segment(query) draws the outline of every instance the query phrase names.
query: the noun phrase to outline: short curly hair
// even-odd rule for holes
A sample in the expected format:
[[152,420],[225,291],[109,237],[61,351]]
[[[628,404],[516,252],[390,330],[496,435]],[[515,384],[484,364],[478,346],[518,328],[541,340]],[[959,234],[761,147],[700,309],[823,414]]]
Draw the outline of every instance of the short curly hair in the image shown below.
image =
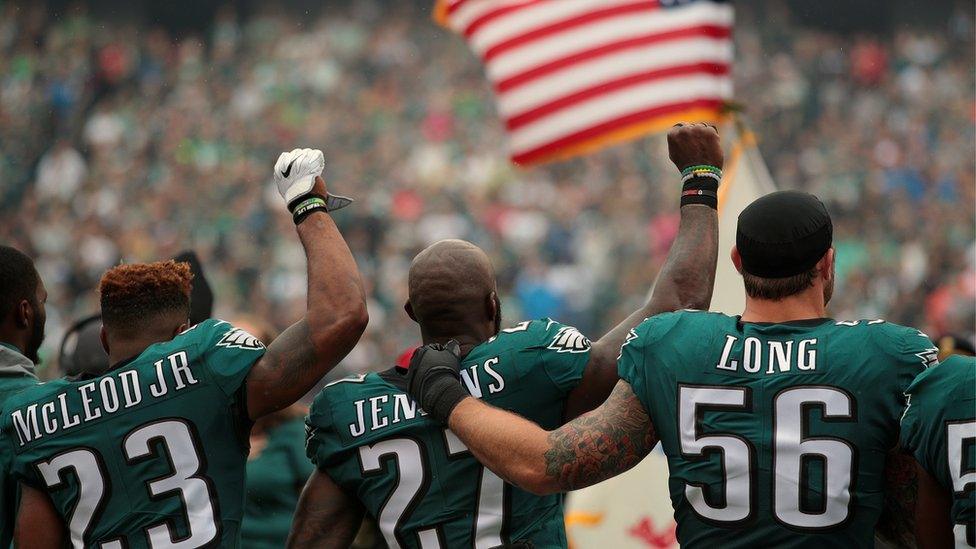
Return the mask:
[[0,320],[5,319],[24,299],[37,307],[37,289],[40,278],[30,257],[16,249],[8,246],[0,246]]
[[188,317],[190,308],[190,295],[193,275],[188,263],[169,260],[159,262],[136,264],[124,264],[109,269],[102,277],[98,288],[100,300],[103,324],[111,329],[140,330],[163,315],[178,313]]

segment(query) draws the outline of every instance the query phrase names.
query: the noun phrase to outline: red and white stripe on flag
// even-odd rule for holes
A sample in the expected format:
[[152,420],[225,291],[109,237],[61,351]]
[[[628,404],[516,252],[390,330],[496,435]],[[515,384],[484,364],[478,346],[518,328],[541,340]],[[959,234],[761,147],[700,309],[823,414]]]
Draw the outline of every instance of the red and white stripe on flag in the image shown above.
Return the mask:
[[729,3],[710,0],[438,0],[435,16],[442,24],[463,36],[483,61],[497,96],[498,109],[508,129],[512,161],[523,166],[566,158],[664,129],[679,121],[718,121],[723,105],[732,95],[731,74],[733,9]]

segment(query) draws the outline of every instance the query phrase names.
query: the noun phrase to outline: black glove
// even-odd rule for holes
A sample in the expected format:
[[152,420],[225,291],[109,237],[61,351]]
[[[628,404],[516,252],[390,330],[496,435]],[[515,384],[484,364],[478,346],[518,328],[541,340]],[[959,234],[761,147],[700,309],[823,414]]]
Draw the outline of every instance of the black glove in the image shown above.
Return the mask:
[[445,345],[429,344],[421,347],[415,351],[410,361],[407,376],[407,391],[427,414],[436,420],[446,423],[454,407],[462,400],[469,395],[460,382],[460,347],[456,341],[452,340]]

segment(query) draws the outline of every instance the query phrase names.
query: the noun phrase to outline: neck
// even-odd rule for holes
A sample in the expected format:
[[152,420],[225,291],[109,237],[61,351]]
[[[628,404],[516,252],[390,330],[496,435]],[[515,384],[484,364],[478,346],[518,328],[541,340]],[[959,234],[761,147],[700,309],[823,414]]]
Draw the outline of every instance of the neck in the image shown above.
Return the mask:
[[824,303],[822,290],[816,289],[821,293],[815,293],[813,288],[806,292],[777,301],[752,298],[747,296],[745,309],[740,319],[745,322],[760,322],[779,323],[799,320],[821,318],[826,317],[826,308]]
[[28,343],[28,334],[15,330],[0,330],[0,343],[15,347],[21,354],[25,353]]
[[430,335],[421,327],[422,342],[425,345],[433,343],[444,344],[453,339],[459,343],[460,347],[461,357],[466,356],[473,348],[489,339],[492,336],[483,330],[472,329],[466,330],[459,330],[459,333],[453,335],[435,336]]
[[147,336],[139,336],[129,339],[111,341],[111,349],[109,353],[109,364],[114,365],[123,360],[131,358],[140,354],[151,345],[168,340],[168,338],[157,336],[145,335]]

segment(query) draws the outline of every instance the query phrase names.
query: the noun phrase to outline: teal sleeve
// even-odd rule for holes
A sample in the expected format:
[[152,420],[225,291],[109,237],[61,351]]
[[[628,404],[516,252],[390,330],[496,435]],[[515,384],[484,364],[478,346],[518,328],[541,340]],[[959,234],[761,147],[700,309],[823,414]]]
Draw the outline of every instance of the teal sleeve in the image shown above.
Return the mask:
[[[655,354],[661,350],[661,344],[669,340],[664,337],[677,325],[684,314],[694,314],[680,311],[660,314],[646,319],[628,334],[618,358],[618,377],[630,384],[634,393],[640,400],[648,413],[652,414],[652,386],[659,386],[660,381],[655,381],[651,374],[660,375],[662,369],[666,367],[664,363],[656,359]],[[660,369],[654,372],[648,371],[651,367]]]
[[932,342],[927,335],[917,329],[896,325],[890,325],[895,329],[892,335],[897,341],[897,353],[896,357],[898,368],[896,373],[901,389],[904,393],[917,376],[926,370],[938,364],[938,348]]
[[644,365],[644,347],[647,336],[646,331],[648,320],[645,320],[642,324],[631,330],[622,346],[618,361],[618,377],[629,384],[632,390],[647,410],[651,410],[647,390],[647,380]]
[[204,339],[201,352],[213,380],[227,396],[234,395],[244,382],[251,368],[265,353],[265,346],[254,336],[224,321],[216,320],[208,320],[192,330],[200,330],[200,337]]
[[932,406],[929,393],[926,389],[927,377],[923,372],[907,390],[908,404],[904,414],[901,420],[900,435],[899,441],[901,448],[910,454],[927,470],[931,470],[931,465],[925,449],[927,445],[924,442],[928,435],[927,423],[926,418],[932,415],[935,411]]
[[333,443],[334,437],[330,436],[333,430],[332,414],[329,408],[325,391],[323,391],[316,398],[311,407],[305,422],[306,437],[305,452],[310,463],[315,467],[322,469],[326,468],[329,463],[330,447]]
[[541,331],[539,339],[535,346],[539,354],[539,360],[553,384],[560,393],[566,394],[575,388],[580,382],[590,357],[591,341],[574,327],[565,325],[548,319],[533,321]]

